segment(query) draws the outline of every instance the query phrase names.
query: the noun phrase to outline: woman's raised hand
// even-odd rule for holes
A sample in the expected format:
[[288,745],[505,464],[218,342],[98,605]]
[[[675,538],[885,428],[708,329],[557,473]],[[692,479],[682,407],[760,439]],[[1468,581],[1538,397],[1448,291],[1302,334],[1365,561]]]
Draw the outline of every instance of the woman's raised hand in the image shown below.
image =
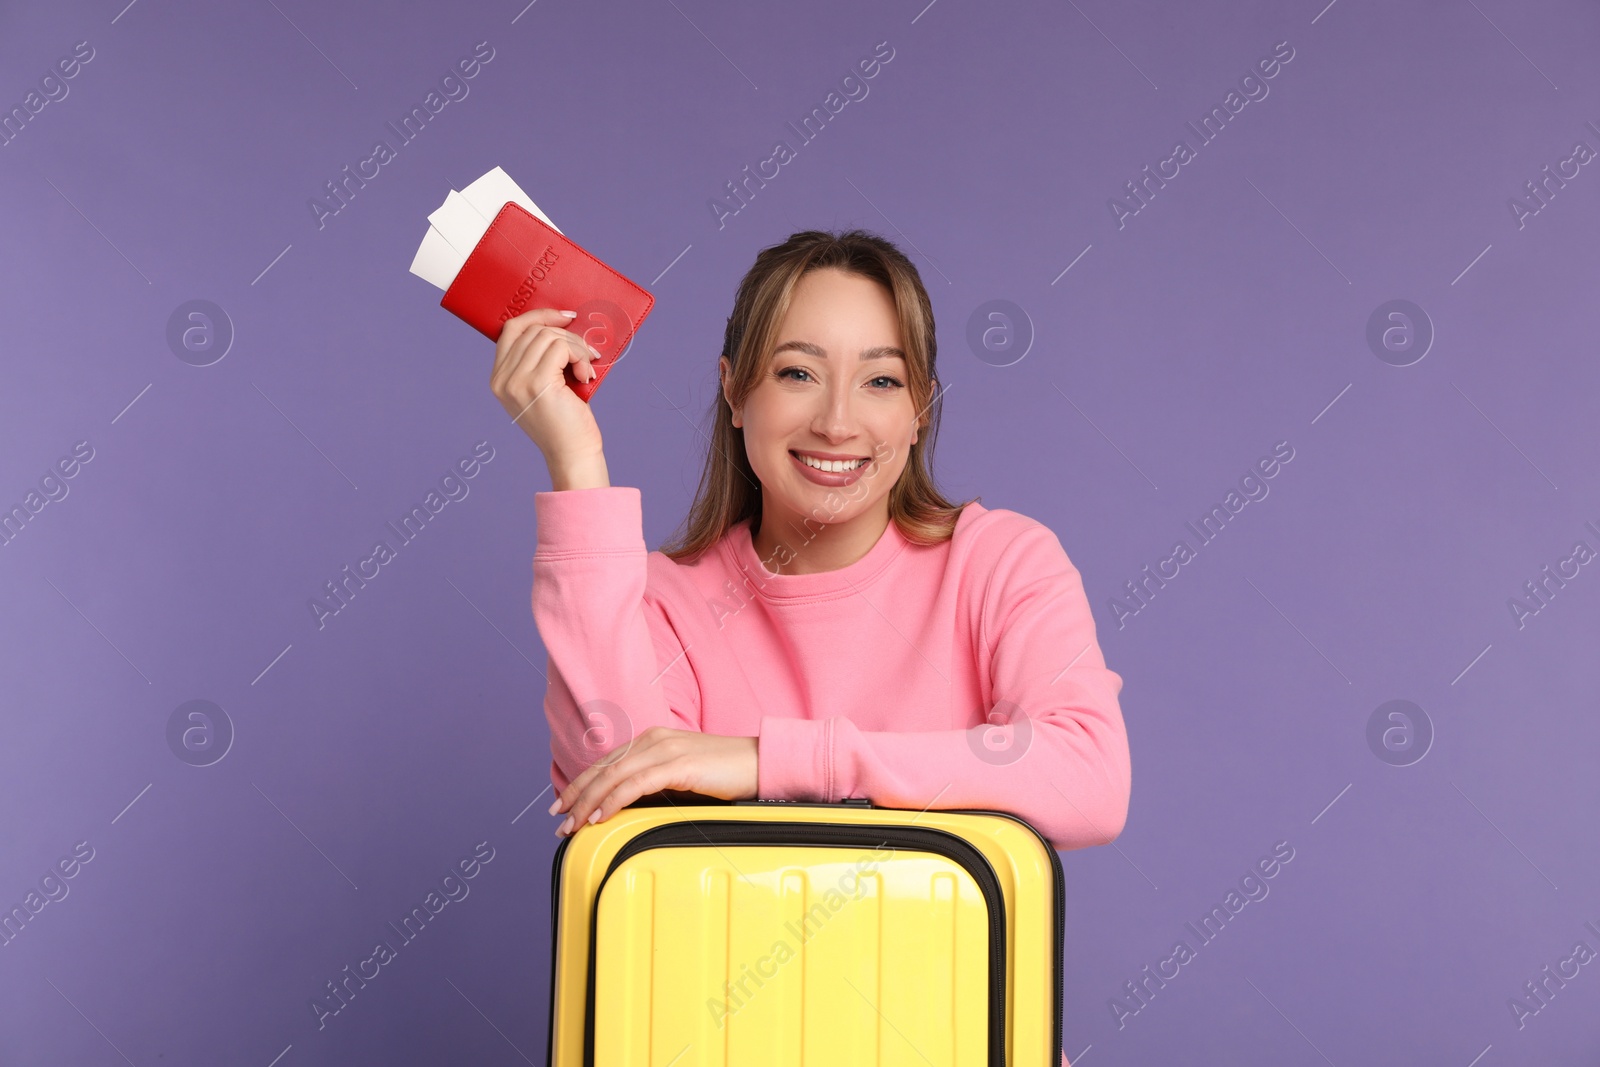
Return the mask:
[[573,374],[581,381],[591,380],[595,373],[590,361],[600,357],[581,336],[565,328],[573,320],[573,313],[539,307],[507,320],[496,343],[495,360],[490,381],[491,389],[506,410],[543,453],[552,468],[601,456],[603,439],[590,406],[569,387],[563,375],[568,364],[577,364]]

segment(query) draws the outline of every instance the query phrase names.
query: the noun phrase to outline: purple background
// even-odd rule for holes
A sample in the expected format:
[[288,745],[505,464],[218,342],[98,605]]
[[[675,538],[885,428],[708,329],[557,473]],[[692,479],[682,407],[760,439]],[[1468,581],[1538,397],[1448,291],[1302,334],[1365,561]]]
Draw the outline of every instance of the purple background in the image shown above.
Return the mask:
[[[932,3],[364,4],[113,1],[0,9],[0,107],[11,109],[81,39],[95,56],[0,152],[3,246],[0,506],[15,506],[79,440],[95,454],[0,552],[4,741],[0,745],[0,903],[9,910],[80,840],[95,855],[0,953],[0,1064],[544,1063],[551,835],[542,649],[528,609],[535,492],[549,487],[541,458],[488,392],[491,349],[406,270],[430,209],[491,166],[504,165],[561,227],[657,295],[656,311],[596,401],[614,484],[645,487],[646,542],[658,547],[688,508],[732,290],[758,250],[801,228],[864,226],[903,243],[933,294],[948,392],[935,467],[946,490],[1049,523],[1084,576],[1108,664],[1120,673],[1135,774],[1130,820],[1114,846],[1067,853],[1066,1051],[1075,1063],[1579,1064],[1600,1055],[1600,962],[1585,966],[1519,1027],[1508,1001],[1582,942],[1600,951],[1596,708],[1600,567],[1585,566],[1520,627],[1509,601],[1582,542],[1600,549],[1595,346],[1600,164],[1589,163],[1520,226],[1507,201],[1582,142],[1600,150],[1596,7],[1569,1]],[[320,1030],[309,1004],[479,842],[495,856],[416,941]],[[307,604],[481,440],[495,458],[320,631]],[[307,203],[482,40],[494,60],[320,230]],[[1281,440],[1294,459],[1134,616],[1119,623],[1113,603]],[[196,768],[168,747],[168,718],[190,699],[216,702],[236,731],[224,759]],[[223,359],[195,367],[168,346],[168,318],[196,298],[220,304],[235,335]],[[1424,358],[1381,359],[1367,341],[1368,317],[1393,298],[1420,305],[1436,335]],[[1280,840],[1295,856],[1209,945],[1187,930]],[[1295,55],[1210,145],[1187,131],[1281,40]],[[895,55],[809,145],[788,130],[883,40]],[[782,137],[797,157],[720,227],[707,202]],[[1107,201],[1184,137],[1197,156],[1119,228]],[[1121,1025],[1109,1001],[1183,938],[1196,956]],[[1432,726],[1431,747],[1369,745],[1368,720],[1397,698]],[[1018,305],[1010,346],[970,346],[968,319],[991,299]]]

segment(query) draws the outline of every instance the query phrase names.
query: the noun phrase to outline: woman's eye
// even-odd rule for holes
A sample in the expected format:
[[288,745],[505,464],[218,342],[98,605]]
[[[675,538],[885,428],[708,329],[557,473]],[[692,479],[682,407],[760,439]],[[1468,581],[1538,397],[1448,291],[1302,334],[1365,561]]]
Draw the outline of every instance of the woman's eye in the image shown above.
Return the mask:
[[[881,391],[904,387],[903,383],[894,377],[886,375],[881,375],[871,380],[875,387]],[[809,380],[809,372],[803,368],[796,366],[790,366],[776,372],[775,377],[786,380],[801,380],[790,375],[804,375]],[[887,383],[885,386],[876,383]]]

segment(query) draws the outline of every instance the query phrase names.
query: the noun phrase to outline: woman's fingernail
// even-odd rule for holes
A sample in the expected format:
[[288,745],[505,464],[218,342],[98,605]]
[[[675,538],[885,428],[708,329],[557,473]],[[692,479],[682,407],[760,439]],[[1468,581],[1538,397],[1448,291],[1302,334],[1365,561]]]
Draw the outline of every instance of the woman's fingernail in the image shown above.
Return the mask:
[[557,835],[564,835],[569,832],[573,825],[573,818],[569,815],[561,824],[556,831]]
[[588,345],[589,351],[592,353],[595,360],[600,360],[604,358],[592,345]]
[[586,821],[589,825],[595,823],[599,818],[601,814],[601,809],[596,808],[590,815]]
[[552,815],[556,814],[560,807],[562,802],[558,796],[549,808],[548,813]]
[[577,312],[572,310],[563,310],[558,313],[568,317],[576,317]]

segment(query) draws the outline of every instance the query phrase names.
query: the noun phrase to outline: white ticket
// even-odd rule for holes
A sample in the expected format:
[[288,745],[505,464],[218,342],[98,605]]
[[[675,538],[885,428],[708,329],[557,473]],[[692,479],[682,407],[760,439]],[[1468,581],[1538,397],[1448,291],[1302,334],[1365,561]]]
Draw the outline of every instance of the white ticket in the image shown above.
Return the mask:
[[509,202],[515,202],[559,232],[558,228],[501,167],[497,166],[458,192],[451,189],[442,205],[428,216],[429,226],[411,264],[410,271],[442,290],[447,290],[495,216]]

